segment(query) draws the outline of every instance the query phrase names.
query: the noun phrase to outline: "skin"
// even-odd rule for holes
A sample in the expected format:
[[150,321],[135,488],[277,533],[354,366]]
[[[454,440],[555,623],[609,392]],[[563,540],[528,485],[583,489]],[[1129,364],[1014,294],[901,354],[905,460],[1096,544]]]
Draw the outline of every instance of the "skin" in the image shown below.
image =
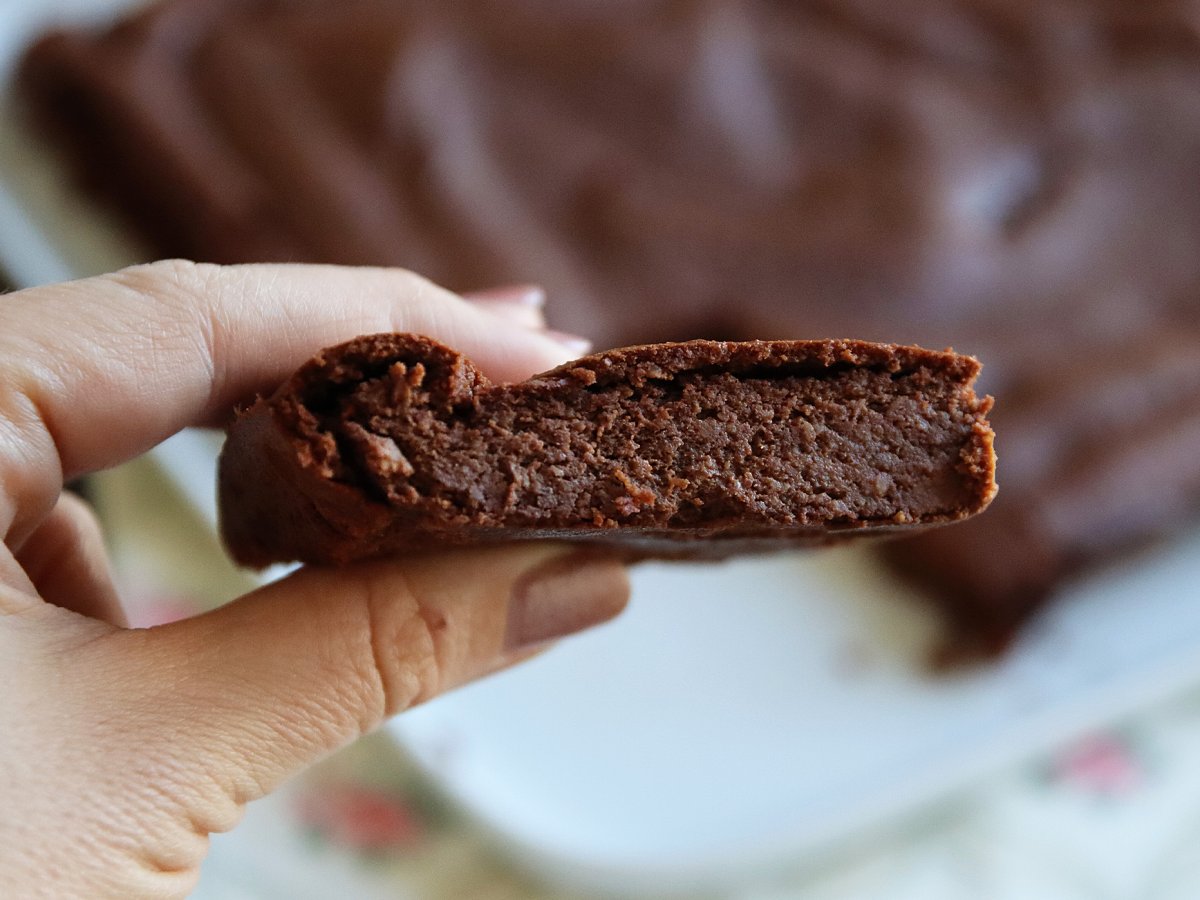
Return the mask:
[[538,608],[551,618],[556,635],[616,616],[628,597],[624,571],[614,562],[574,563],[551,545],[458,552],[329,570],[306,568],[203,616],[151,629],[128,629],[112,580],[99,529],[86,505],[61,490],[65,480],[133,458],[188,424],[220,425],[238,403],[270,390],[317,350],[359,334],[391,330],[423,333],[463,351],[496,380],[518,380],[580,354],[580,339],[544,331],[535,290],[489,292],[469,302],[404,271],[296,266],[218,267],[171,261],[0,297],[0,685],[0,897],[183,897],[195,884],[211,833],[232,829],[248,803],[397,712],[539,651],[542,641],[514,645],[508,612],[534,578]]

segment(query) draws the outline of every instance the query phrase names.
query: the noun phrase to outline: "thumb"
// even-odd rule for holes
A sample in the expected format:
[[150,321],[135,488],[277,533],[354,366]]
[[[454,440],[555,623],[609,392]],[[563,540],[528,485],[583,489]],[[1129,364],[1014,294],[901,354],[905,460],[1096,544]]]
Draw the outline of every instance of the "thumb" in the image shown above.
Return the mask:
[[239,805],[271,790],[287,777],[377,726],[384,718],[518,660],[546,642],[612,618],[624,608],[630,590],[623,566],[613,559],[551,545],[525,545],[443,553],[417,559],[371,563],[344,569],[305,568],[212,613],[161,628],[151,644],[172,676],[160,709],[174,720],[162,733],[178,735],[186,722],[187,744],[200,771],[222,780],[227,797]]
[[25,895],[37,884],[57,896],[182,897],[194,886],[209,834],[234,827],[245,804],[269,792],[285,779],[380,723],[384,717],[529,655],[545,642],[611,618],[623,608],[629,590],[623,567],[614,560],[542,543],[447,553],[340,569],[305,569],[196,619],[150,629],[122,629],[46,603],[28,603],[0,584],[0,663],[4,680],[0,711],[6,730],[0,744],[0,795],[19,816],[0,815],[0,896]]

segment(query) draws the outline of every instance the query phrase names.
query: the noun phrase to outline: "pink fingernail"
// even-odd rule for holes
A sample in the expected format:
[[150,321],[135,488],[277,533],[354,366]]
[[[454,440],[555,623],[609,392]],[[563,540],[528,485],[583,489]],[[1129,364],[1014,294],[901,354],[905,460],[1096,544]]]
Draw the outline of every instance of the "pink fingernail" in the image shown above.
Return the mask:
[[592,342],[584,337],[552,329],[544,329],[541,333],[577,355],[581,356],[589,352],[592,348]]
[[546,296],[543,288],[533,284],[519,284],[521,285],[502,286],[464,293],[463,297],[471,302],[501,303],[526,306],[538,309],[544,307]]
[[521,578],[514,587],[508,611],[505,646],[508,651],[531,647],[577,632],[609,620],[624,609],[629,597],[629,583],[624,566],[616,560],[588,554],[574,553],[544,563]]

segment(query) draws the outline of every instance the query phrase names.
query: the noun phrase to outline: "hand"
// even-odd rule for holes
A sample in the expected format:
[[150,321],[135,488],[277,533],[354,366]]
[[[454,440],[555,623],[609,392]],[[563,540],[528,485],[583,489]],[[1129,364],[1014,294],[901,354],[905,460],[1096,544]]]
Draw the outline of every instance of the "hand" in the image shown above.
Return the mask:
[[497,294],[469,303],[405,271],[291,266],[217,267],[170,261],[0,298],[0,602],[0,897],[183,897],[195,883],[210,834],[234,827],[245,804],[401,710],[525,657],[552,639],[607,619],[621,611],[629,591],[622,566],[545,544],[458,552],[329,570],[306,568],[206,615],[149,630],[126,629],[95,521],[83,503],[61,492],[64,479],[111,466],[147,450],[184,426],[222,423],[236,403],[271,390],[315,351],[362,333],[396,330],[423,333],[469,354],[494,380],[515,380],[561,363],[582,349],[542,329],[537,308]]

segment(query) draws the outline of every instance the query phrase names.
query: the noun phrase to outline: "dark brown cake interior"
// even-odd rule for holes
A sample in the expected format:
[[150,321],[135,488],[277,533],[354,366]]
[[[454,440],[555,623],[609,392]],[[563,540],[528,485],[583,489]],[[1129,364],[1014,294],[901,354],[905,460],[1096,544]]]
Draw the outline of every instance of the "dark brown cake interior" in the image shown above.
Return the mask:
[[904,523],[952,515],[973,500],[974,487],[960,476],[962,450],[975,424],[978,411],[958,402],[959,385],[936,380],[925,366],[895,371],[841,365],[817,371],[812,365],[732,371],[689,370],[646,379],[642,384],[589,384],[567,380],[558,392],[495,389],[481,399],[455,397],[455,374],[450,362],[425,360],[395,361],[379,372],[364,372],[347,393],[310,399],[320,429],[335,437],[344,467],[341,475],[380,500],[457,511],[470,520],[516,526],[617,525],[696,528],[749,520],[760,525],[842,526],[863,521]]

